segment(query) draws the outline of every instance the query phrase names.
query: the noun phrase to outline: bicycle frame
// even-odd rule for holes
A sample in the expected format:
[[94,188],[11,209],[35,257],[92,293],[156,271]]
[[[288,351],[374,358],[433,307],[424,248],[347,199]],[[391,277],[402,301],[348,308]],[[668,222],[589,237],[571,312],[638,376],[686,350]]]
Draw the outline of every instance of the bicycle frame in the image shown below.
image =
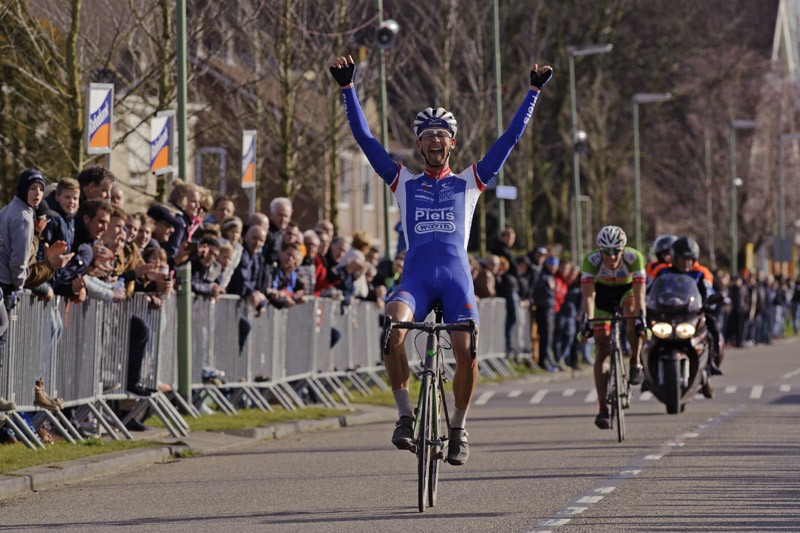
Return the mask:
[[633,316],[622,315],[618,308],[611,317],[595,318],[589,322],[611,322],[611,328],[609,336],[610,349],[609,360],[609,371],[606,392],[606,402],[610,410],[612,426],[617,428],[618,442],[624,442],[626,430],[625,425],[624,410],[630,406],[630,388],[624,368],[621,334],[621,321],[637,317]]
[[434,306],[435,322],[395,322],[385,318],[382,342],[383,353],[388,353],[388,338],[393,328],[415,330],[427,333],[426,347],[420,370],[417,374],[421,382],[413,426],[416,443],[414,451],[418,459],[418,503],[420,512],[424,512],[426,506],[434,506],[436,502],[438,485],[439,462],[445,459],[449,428],[449,415],[444,390],[445,376],[443,370],[443,361],[440,335],[442,331],[469,331],[471,340],[470,353],[473,359],[476,357],[476,326],[474,322],[451,324],[443,323],[442,309],[440,305]]

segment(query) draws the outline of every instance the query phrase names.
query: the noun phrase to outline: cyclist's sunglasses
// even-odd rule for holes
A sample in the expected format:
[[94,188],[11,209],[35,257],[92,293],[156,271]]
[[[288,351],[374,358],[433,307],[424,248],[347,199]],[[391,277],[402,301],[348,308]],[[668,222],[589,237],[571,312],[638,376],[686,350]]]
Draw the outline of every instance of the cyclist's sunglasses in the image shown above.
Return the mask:
[[616,256],[620,255],[623,251],[623,249],[609,248],[604,248],[602,249],[601,250],[602,254],[608,256]]
[[421,133],[420,138],[427,140],[431,140],[435,138],[444,139],[450,138],[452,136],[448,130],[440,129],[428,129],[430,130],[425,130]]

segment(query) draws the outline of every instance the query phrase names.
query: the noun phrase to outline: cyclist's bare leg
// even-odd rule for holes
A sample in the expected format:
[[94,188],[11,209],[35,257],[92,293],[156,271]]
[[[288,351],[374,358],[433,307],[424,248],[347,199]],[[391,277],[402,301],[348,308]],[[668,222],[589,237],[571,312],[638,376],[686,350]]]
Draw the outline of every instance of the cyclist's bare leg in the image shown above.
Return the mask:
[[604,329],[596,328],[594,331],[595,345],[596,349],[594,367],[594,379],[598,397],[599,409],[601,411],[607,410],[606,398],[609,370],[604,368],[604,364],[610,354],[609,335]]
[[[627,338],[631,349],[630,366],[638,365],[642,343],[642,339],[636,332],[635,323],[635,319],[628,319],[626,322]],[[634,315],[634,300],[632,297],[625,300],[623,304],[624,313],[629,316]]]
[[[453,382],[453,390],[455,407],[458,409],[468,409],[470,405],[472,397],[478,378],[478,369],[477,360],[472,359],[470,353],[470,336],[469,332],[459,331],[452,331],[450,335],[453,351],[456,362],[456,367]],[[476,334],[476,345],[478,337]]]
[[[410,372],[407,356],[405,352],[404,340],[408,330],[402,329],[393,329],[390,335],[388,346],[389,350],[388,354],[384,356],[384,363],[392,390],[408,389]],[[413,321],[413,314],[409,306],[402,302],[398,301],[392,301],[386,305],[385,312],[386,317],[394,321],[405,322]]]

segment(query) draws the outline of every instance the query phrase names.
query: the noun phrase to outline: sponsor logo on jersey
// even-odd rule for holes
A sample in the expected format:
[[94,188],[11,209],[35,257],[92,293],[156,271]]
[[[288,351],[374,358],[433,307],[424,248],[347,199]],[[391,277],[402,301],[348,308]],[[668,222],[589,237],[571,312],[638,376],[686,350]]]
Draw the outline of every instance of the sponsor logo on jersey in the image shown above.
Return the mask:
[[455,213],[452,208],[442,209],[438,209],[422,208],[418,207],[415,211],[414,219],[415,223],[415,233],[422,234],[436,232],[442,232],[453,233],[456,231],[455,222]]

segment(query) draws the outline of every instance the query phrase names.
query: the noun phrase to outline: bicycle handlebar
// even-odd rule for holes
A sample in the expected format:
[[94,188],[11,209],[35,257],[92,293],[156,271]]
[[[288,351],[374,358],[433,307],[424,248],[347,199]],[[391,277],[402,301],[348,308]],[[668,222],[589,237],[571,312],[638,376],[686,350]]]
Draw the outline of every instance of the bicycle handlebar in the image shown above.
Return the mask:
[[387,317],[384,320],[382,339],[382,353],[388,354],[389,335],[392,329],[404,329],[415,330],[425,332],[430,334],[439,331],[466,331],[470,332],[470,354],[472,359],[475,359],[477,354],[476,349],[477,325],[473,320],[463,323],[414,322],[396,322]]

